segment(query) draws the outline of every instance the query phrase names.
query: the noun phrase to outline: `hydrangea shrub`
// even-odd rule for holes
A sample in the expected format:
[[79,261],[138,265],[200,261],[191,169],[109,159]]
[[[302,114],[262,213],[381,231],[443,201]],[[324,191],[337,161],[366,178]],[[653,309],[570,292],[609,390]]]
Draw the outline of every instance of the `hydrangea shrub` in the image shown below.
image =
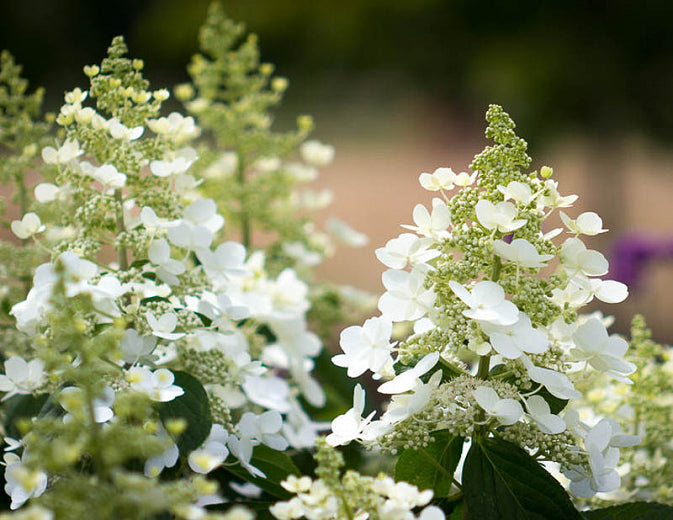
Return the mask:
[[[102,63],[83,68],[90,85],[68,91],[58,115],[40,115],[42,90],[31,93],[9,53],[0,56],[0,178],[14,198],[2,208],[12,239],[1,241],[0,383],[6,505],[0,519],[289,519],[408,520],[543,518],[666,518],[672,510],[664,504],[639,502],[579,513],[577,505],[607,505],[612,500],[670,500],[668,433],[669,350],[651,341],[641,318],[634,320],[631,343],[607,331],[610,319],[581,312],[592,299],[615,304],[627,297],[626,285],[607,279],[608,261],[580,238],[606,232],[596,213],[571,214],[576,195],[562,196],[550,168],[529,172],[530,160],[509,116],[495,104],[487,112],[489,146],[473,160],[470,173],[443,168],[419,176],[420,185],[437,195],[430,209],[418,204],[404,232],[375,252],[386,268],[378,315],[340,332],[341,350],[332,361],[354,380],[369,372],[388,404],[380,415],[367,410],[364,387],[355,385],[352,408],[334,419],[343,372],[327,367],[324,346],[333,326],[367,307],[363,294],[316,281],[311,269],[331,253],[336,240],[362,247],[367,239],[339,220],[328,221],[328,233],[318,230],[309,214],[329,202],[331,195],[303,189],[334,156],[333,147],[308,138],[313,122],[303,115],[291,132],[274,131],[272,114],[289,83],[260,60],[257,41],[214,4],[200,35],[201,50],[188,67],[193,82],[174,89],[189,115],[163,112],[169,90],[149,88],[142,60],[129,58],[124,39],[115,37]],[[557,214],[563,227],[550,229],[548,224]],[[371,451],[368,455],[349,445],[354,441]],[[395,466],[390,475],[370,470]],[[39,165],[40,181],[28,172]],[[314,463],[305,455],[315,445]]]

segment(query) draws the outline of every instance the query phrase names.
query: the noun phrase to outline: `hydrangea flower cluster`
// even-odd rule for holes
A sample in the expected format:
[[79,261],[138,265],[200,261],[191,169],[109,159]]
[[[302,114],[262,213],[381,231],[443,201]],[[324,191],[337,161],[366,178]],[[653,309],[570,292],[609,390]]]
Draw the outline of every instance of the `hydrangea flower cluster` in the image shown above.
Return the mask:
[[306,278],[309,270],[334,253],[335,241],[354,247],[361,247],[367,243],[367,237],[333,216],[327,221],[326,232],[318,230],[309,215],[328,206],[333,198],[329,189],[318,192],[302,187],[318,178],[319,169],[330,164],[335,156],[334,147],[315,140],[306,140],[313,127],[312,119],[305,115],[297,117],[297,129],[283,132],[274,131],[272,111],[281,101],[290,83],[283,77],[273,76],[274,68],[270,63],[261,63],[255,34],[244,36],[246,27],[227,18],[219,4],[215,3],[210,8],[208,18],[200,33],[201,53],[194,56],[188,68],[193,83],[177,86],[176,94],[215,144],[200,150],[201,159],[195,167],[204,177],[204,190],[215,199],[232,229],[237,231],[244,245],[249,248],[254,241],[262,243],[267,254],[270,272],[274,273],[286,267],[294,267]]
[[[671,414],[671,398],[673,391],[671,380],[673,369],[670,346],[662,345],[654,342],[642,316],[635,316],[631,325],[630,348],[626,358],[638,367],[632,377],[634,384],[630,385],[605,375],[596,383],[582,387],[584,406],[578,407],[578,419],[585,423],[597,423],[597,415],[613,416],[625,431],[639,436],[642,440],[640,444],[626,450],[617,469],[622,481],[622,487],[609,494],[601,495],[594,502],[638,500],[651,500],[673,504],[673,463],[673,447],[670,441],[673,436],[673,425]],[[612,318],[603,318],[608,327],[612,322]]]
[[[297,477],[292,475],[282,482],[283,488],[295,495],[291,500],[274,504],[269,510],[277,520],[293,520],[301,518],[318,520],[347,519],[355,519],[444,520],[445,516],[441,509],[433,505],[428,505],[433,496],[432,490],[420,491],[417,487],[402,481],[395,482],[392,478],[382,474],[376,477],[364,476],[355,471],[349,470],[342,475],[341,471],[344,465],[343,457],[321,440],[317,446],[316,460],[318,465],[316,472],[319,478],[314,480],[307,476]],[[412,510],[423,507],[417,517]]]
[[[487,136],[496,142],[474,158],[471,174],[439,168],[418,178],[423,188],[436,194],[430,210],[419,203],[413,210],[413,224],[402,226],[408,230],[376,251],[377,258],[389,269],[381,277],[386,290],[377,304],[382,314],[341,333],[342,354],[334,356],[334,363],[348,369],[348,376],[357,377],[368,371],[379,381],[378,391],[392,397],[384,413],[374,420],[375,411],[364,416],[364,390],[358,385],[353,408],[333,421],[328,443],[337,446],[356,441],[394,453],[427,446],[442,429],[462,439],[478,440],[494,436],[524,448],[535,460],[560,462],[574,494],[584,497],[617,489],[619,448],[636,444],[639,438],[623,434],[614,419],[603,419],[591,425],[580,422],[573,411],[573,401],[583,397],[578,388],[603,375],[627,384],[637,367],[623,358],[628,346],[624,339],[608,333],[599,319],[579,315],[583,307],[595,298],[607,303],[624,301],[628,292],[624,284],[600,278],[608,273],[608,262],[600,252],[588,249],[582,237],[605,232],[601,218],[591,211],[572,218],[566,213],[578,196],[562,196],[548,166],[530,174],[526,142],[516,136],[511,118],[498,106],[492,105],[487,112]],[[546,224],[557,210],[564,227],[551,229]],[[399,337],[393,334],[394,325],[409,332]]]
[[[250,252],[241,243],[219,239],[225,223],[214,201],[198,194],[199,180],[189,171],[198,154],[188,143],[201,134],[193,119],[175,112],[166,117],[160,116],[161,103],[169,97],[168,90],[151,90],[142,75],[143,61],[127,59],[124,41],[116,37],[103,64],[85,68],[91,88],[69,91],[56,121],[61,128],[59,141],[41,149],[47,180],[34,188],[37,205],[11,225],[15,236],[47,249],[37,236],[43,232],[57,238],[51,261],[37,267],[30,292],[10,310],[19,331],[33,344],[26,351],[3,345],[7,359],[0,383],[5,399],[28,399],[18,406],[44,402],[60,416],[21,425],[20,456],[8,455],[5,472],[13,509],[51,488],[61,491],[42,498],[56,510],[68,483],[81,478],[74,469],[82,458],[91,460],[100,478],[121,461],[144,459],[144,476],[154,478],[183,459],[192,472],[191,487],[156,506],[177,512],[187,502],[214,495],[217,488],[197,476],[237,464],[255,477],[266,477],[252,462],[256,446],[263,445],[275,450],[311,447],[320,427],[305,414],[301,400],[319,408],[324,404],[324,392],[312,375],[313,359],[322,349],[321,340],[307,328],[308,287],[289,266],[274,275],[266,270],[264,252]],[[124,433],[126,445],[112,449],[110,437]],[[63,445],[44,442],[53,435],[63,439]],[[84,439],[75,432],[88,431],[91,435]],[[132,471],[125,478],[138,479]],[[144,429],[134,423],[145,420]]]

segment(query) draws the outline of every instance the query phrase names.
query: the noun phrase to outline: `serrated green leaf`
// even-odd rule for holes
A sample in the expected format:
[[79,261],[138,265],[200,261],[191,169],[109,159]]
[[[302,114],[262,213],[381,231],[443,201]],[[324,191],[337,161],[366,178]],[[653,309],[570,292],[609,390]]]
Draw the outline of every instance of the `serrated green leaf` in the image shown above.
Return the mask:
[[211,429],[212,421],[207,393],[199,381],[189,373],[182,371],[173,371],[175,378],[174,384],[181,387],[184,391],[183,395],[168,402],[162,403],[158,406],[161,419],[165,423],[171,419],[181,418],[187,422],[187,428],[176,441],[180,452],[184,454],[192,451],[199,447],[208,436]]
[[673,507],[664,504],[648,502],[634,502],[591,511],[584,512],[583,515],[586,520],[669,520],[673,519]]
[[403,480],[415,485],[420,489],[432,489],[436,498],[448,496],[451,488],[452,478],[461,456],[463,445],[463,439],[452,435],[445,431],[440,431],[432,434],[434,441],[425,448],[405,450],[400,456],[395,467],[395,480]]
[[469,519],[476,520],[581,520],[582,516],[574,507],[567,493],[557,481],[536,461],[525,451],[511,443],[497,438],[486,438],[473,443],[465,461],[463,472],[463,491]]
[[[256,467],[262,471],[266,476],[266,478],[259,478],[252,475],[244,468],[240,464],[223,466],[223,470],[234,475],[240,479],[254,484],[273,496],[280,499],[287,499],[292,496],[279,484],[291,474],[299,476],[300,472],[290,458],[286,453],[274,450],[264,445],[260,445],[255,447],[251,461],[252,466]],[[229,481],[222,471],[218,471],[216,478],[221,481]]]

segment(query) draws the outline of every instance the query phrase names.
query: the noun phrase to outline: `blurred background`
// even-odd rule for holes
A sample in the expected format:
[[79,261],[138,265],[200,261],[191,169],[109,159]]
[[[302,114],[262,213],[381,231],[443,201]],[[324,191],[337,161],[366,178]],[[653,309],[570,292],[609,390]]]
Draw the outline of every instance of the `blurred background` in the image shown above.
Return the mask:
[[[259,35],[263,58],[277,65],[277,73],[292,80],[286,100],[276,119],[279,127],[290,125],[299,113],[313,114],[317,127],[314,137],[337,146],[336,159],[319,180],[320,187],[332,188],[336,200],[327,213],[337,215],[370,236],[369,246],[358,250],[343,249],[320,269],[323,276],[381,293],[380,267],[372,251],[400,233],[399,224],[410,223],[414,204],[432,199],[417,183],[418,174],[445,165],[462,172],[485,144],[483,115],[489,103],[501,103],[517,122],[519,134],[529,142],[534,167],[553,166],[562,194],[579,193],[580,199],[570,216],[586,211],[597,211],[612,232],[590,241],[590,246],[602,250],[611,261],[611,275],[629,283],[632,294],[625,304],[601,307],[617,317],[616,331],[625,332],[633,312],[644,313],[658,340],[673,342],[673,321],[669,316],[673,301],[673,146],[673,2],[662,0],[648,2],[572,0],[561,2],[530,0],[485,3],[466,0],[222,0],[227,12]],[[58,110],[64,90],[86,85],[81,66],[100,62],[113,35],[124,34],[134,57],[143,57],[153,88],[168,87],[187,80],[185,65],[196,50],[198,30],[210,0],[117,0],[113,3],[87,0],[6,0],[0,3],[0,47],[12,51],[33,86],[47,87],[46,109]]]

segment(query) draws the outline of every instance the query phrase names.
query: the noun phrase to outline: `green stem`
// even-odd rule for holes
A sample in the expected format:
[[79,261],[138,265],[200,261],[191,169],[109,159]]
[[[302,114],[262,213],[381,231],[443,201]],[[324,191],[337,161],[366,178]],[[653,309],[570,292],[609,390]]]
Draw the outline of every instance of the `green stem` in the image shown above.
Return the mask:
[[[117,238],[122,233],[126,231],[125,228],[123,212],[123,198],[121,189],[116,189],[114,195],[116,203],[116,226]],[[118,259],[120,270],[127,271],[129,266],[126,248],[120,244],[117,249]]]
[[241,226],[242,244],[249,250],[252,244],[251,239],[251,227],[247,204],[248,204],[248,198],[247,193],[244,193],[245,189],[245,171],[246,167],[242,158],[242,154],[239,152],[238,171],[237,178],[241,191],[242,197],[240,214]]
[[[19,172],[15,177],[18,191],[18,198],[20,209],[20,213],[21,219],[27,213],[28,207],[28,201],[27,188],[24,182],[24,177],[23,172]],[[31,288],[32,283],[32,278],[29,276],[21,276],[20,280],[23,286],[24,292],[24,297],[26,297]],[[26,247],[28,243],[28,239],[21,239],[22,246]]]
[[479,363],[477,374],[477,378],[479,378],[483,380],[487,380],[489,375],[490,363],[490,354],[481,357]]
[[491,280],[495,282],[499,280],[501,272],[502,264],[500,257],[496,255],[494,255],[494,261],[491,276]]
[[89,429],[92,436],[92,458],[94,465],[96,471],[102,479],[107,478],[107,470],[102,455],[102,442],[100,434],[100,424],[98,424],[96,420],[92,394],[91,389],[87,387],[84,391],[86,396],[86,405],[88,409],[88,413],[91,424]]

